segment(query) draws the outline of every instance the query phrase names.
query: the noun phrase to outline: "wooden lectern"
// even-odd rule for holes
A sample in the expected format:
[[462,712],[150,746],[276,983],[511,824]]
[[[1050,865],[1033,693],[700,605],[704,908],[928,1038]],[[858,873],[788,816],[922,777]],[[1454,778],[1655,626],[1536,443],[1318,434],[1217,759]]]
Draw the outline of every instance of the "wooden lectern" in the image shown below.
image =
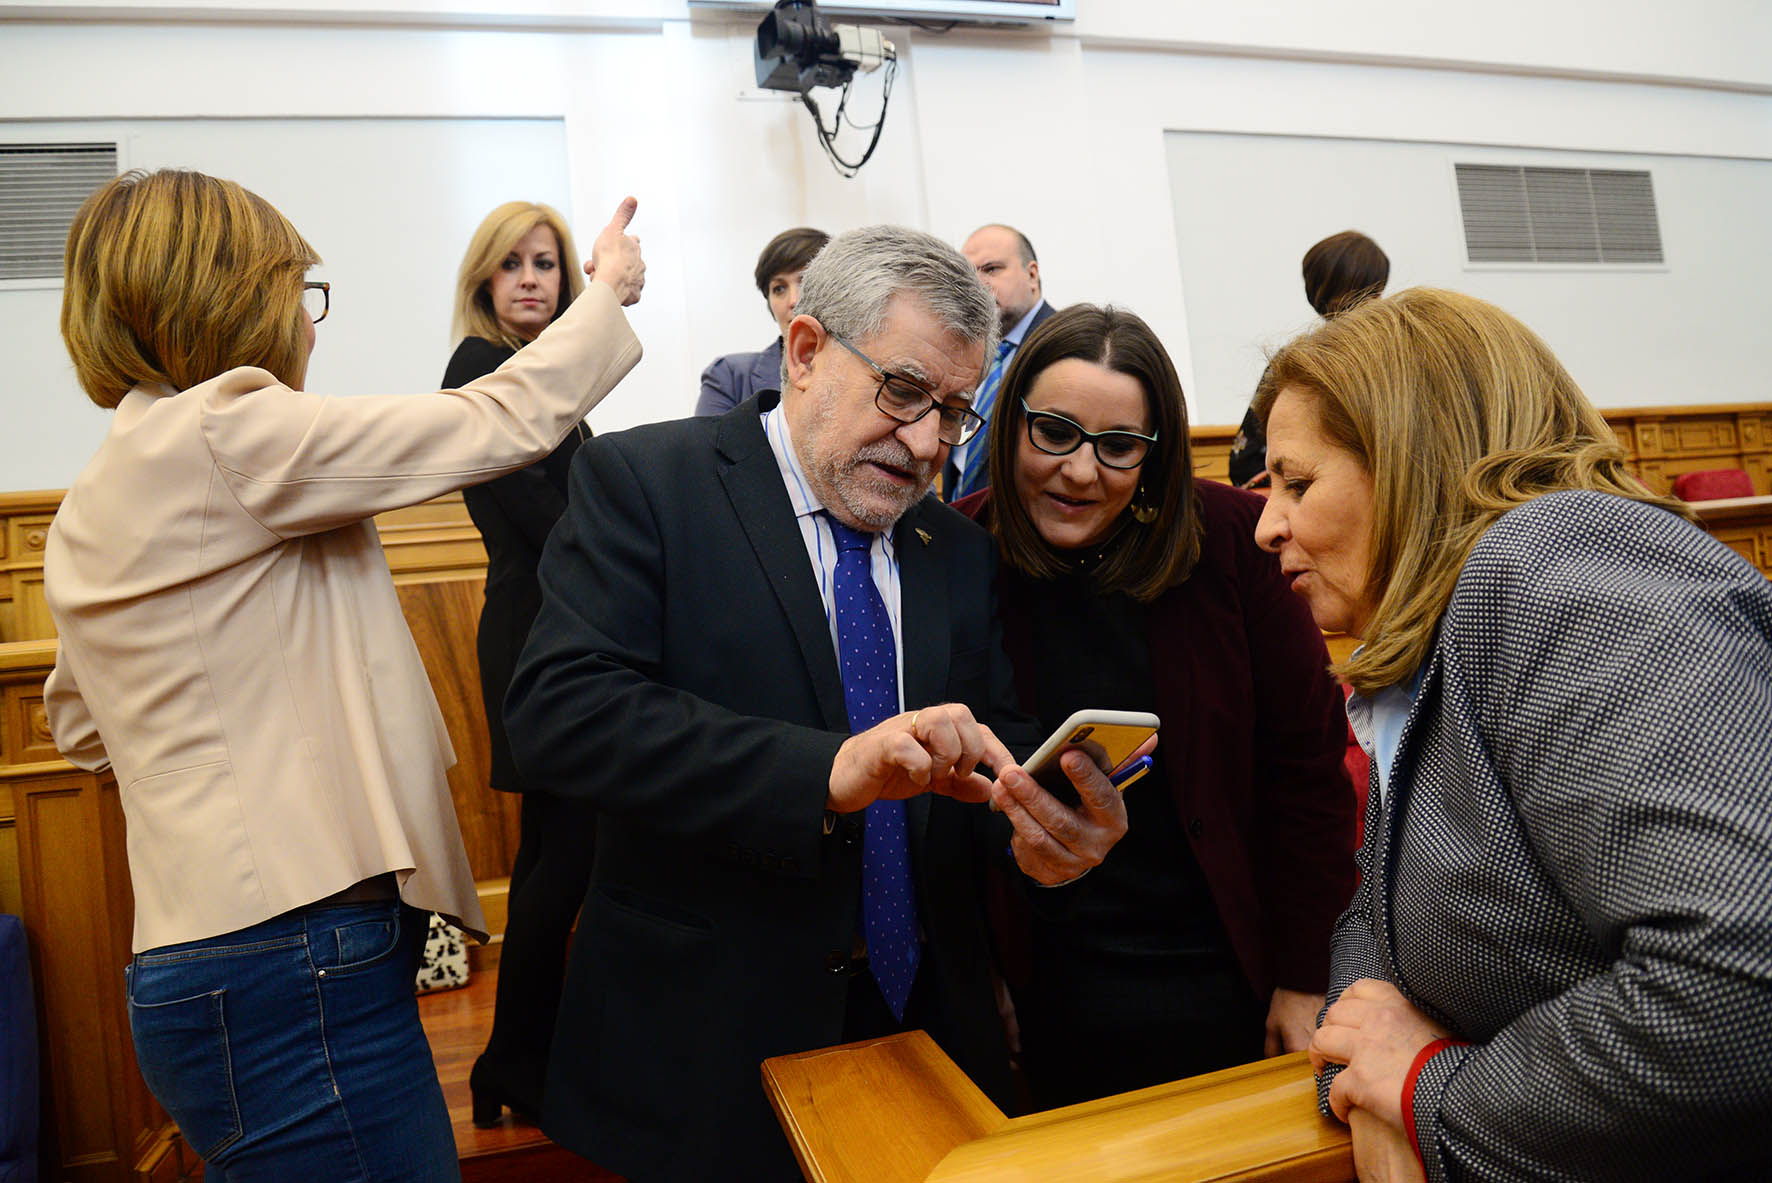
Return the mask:
[[764,1087],[809,1183],[1044,1183],[1113,1183],[1149,1180],[1351,1183],[1354,1174],[1348,1129],[1317,1112],[1315,1087],[1307,1055],[1299,1053],[1011,1120],[992,1104],[923,1031],[915,1032],[767,1060],[762,1067]]

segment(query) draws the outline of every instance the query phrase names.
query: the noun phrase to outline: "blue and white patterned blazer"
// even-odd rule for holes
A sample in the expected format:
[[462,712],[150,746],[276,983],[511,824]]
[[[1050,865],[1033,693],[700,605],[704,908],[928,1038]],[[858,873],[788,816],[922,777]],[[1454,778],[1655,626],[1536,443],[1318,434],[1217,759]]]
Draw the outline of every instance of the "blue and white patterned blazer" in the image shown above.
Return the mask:
[[1721,543],[1662,509],[1599,493],[1563,492],[1538,498],[1502,516],[1472,552],[1444,616],[1381,803],[1373,779],[1358,895],[1335,929],[1329,1001],[1358,977],[1392,981],[1416,1005],[1471,1043],[1438,1052],[1421,1071],[1413,1091],[1414,1129],[1430,1180],[1772,1178],[1772,583]]

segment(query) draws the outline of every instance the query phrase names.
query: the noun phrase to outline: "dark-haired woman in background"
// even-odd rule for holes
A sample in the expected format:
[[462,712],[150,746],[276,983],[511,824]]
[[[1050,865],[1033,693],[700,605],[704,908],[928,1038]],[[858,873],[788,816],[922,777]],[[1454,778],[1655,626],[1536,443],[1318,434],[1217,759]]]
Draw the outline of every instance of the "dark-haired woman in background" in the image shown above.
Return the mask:
[[[826,232],[808,227],[797,227],[779,233],[765,246],[754,267],[754,281],[782,335],[794,315],[805,268],[830,239]],[[724,355],[711,362],[701,375],[701,392],[694,412],[698,415],[722,415],[761,390],[780,388],[783,340],[779,337],[761,352]]]
[[[469,1077],[476,1125],[496,1125],[505,1105],[533,1121],[539,1113],[569,934],[588,882],[597,824],[590,805],[535,792],[522,792],[519,847],[512,867],[491,1034]],[[524,789],[512,759],[503,722],[503,702],[516,662],[541,603],[536,571],[547,536],[566,507],[569,463],[588,433],[581,421],[547,457],[529,467],[464,490],[464,501],[487,546],[488,569],[476,647],[489,732],[492,788],[516,792]],[[491,211],[475,232],[458,273],[453,327],[461,339],[443,378],[445,388],[463,385],[498,368],[565,310],[583,287],[570,232],[560,213],[542,203],[508,202]]]
[[1060,311],[1028,336],[1005,378],[988,438],[994,487],[957,504],[990,527],[1002,550],[1000,606],[1022,703],[1050,730],[1078,708],[1148,710],[1163,719],[1155,773],[1126,791],[1130,830],[1110,858],[1079,882],[1024,893],[1031,924],[1031,973],[1009,967],[1027,1077],[1038,1104],[1060,1105],[1208,1071],[1307,1046],[1327,982],[1329,930],[1353,890],[1354,798],[1343,768],[1346,726],[1321,635],[1251,535],[1263,503],[1253,495],[1193,478],[1183,391],[1167,352],[1143,320],[1118,309],[1079,305]]
[[[1316,313],[1327,321],[1381,293],[1389,278],[1390,260],[1376,242],[1358,231],[1346,230],[1314,243],[1303,258],[1302,269],[1306,298]],[[1228,468],[1230,482],[1240,488],[1254,488],[1265,476],[1265,438],[1263,424],[1252,408],[1246,412],[1233,445]]]

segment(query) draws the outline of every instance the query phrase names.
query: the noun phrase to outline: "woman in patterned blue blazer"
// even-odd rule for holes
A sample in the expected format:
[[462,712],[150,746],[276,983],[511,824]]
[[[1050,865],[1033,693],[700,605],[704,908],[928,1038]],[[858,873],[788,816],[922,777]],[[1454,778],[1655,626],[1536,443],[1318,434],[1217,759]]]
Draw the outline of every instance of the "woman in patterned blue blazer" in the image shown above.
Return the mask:
[[1358,894],[1335,928],[1328,1007],[1312,1045],[1325,1107],[1351,1123],[1361,1178],[1498,1179],[1772,1178],[1772,717],[1772,583],[1631,476],[1613,434],[1541,340],[1500,309],[1452,292],[1417,289],[1366,304],[1289,345],[1276,356],[1255,403],[1267,429],[1273,493],[1256,532],[1322,626],[1361,636],[1365,645],[1336,671],[1356,689],[1349,712],[1374,758]]

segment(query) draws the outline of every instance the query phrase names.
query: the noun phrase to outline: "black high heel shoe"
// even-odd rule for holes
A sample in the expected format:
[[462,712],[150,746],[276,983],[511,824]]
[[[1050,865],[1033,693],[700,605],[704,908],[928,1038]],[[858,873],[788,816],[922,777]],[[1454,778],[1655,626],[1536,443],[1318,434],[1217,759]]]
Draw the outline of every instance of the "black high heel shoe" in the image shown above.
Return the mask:
[[516,1120],[531,1125],[539,1125],[539,1098],[515,1089],[482,1055],[475,1063],[470,1073],[471,1119],[474,1126],[483,1129],[501,1126],[504,1108],[509,1108]]

